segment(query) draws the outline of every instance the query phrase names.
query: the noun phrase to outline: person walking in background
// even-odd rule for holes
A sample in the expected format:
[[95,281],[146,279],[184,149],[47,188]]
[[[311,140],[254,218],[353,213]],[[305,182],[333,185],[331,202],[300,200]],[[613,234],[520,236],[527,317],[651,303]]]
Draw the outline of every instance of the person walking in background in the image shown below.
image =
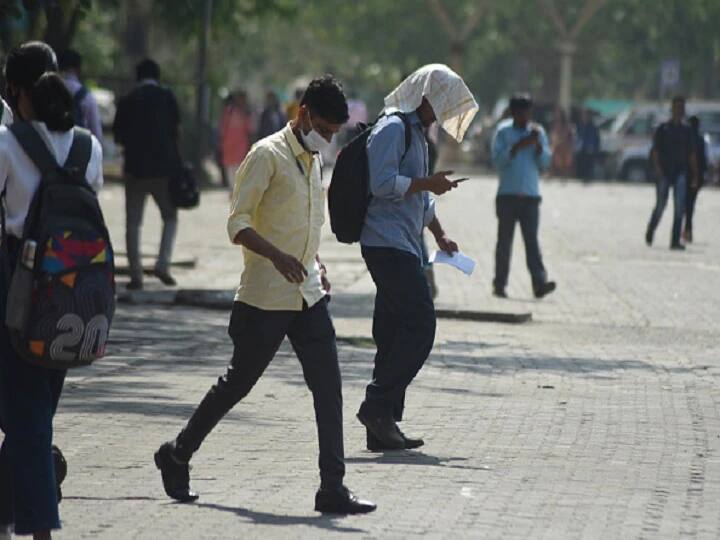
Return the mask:
[[462,79],[448,67],[440,64],[430,64],[419,69],[408,77],[385,98],[384,114],[375,125],[367,141],[370,201],[360,239],[362,255],[377,289],[373,319],[373,337],[377,347],[372,378],[357,416],[366,429],[367,448],[372,451],[416,448],[424,444],[423,440],[406,437],[396,424],[403,419],[406,390],[426,361],[433,347],[436,327],[435,309],[423,266],[422,234],[426,226],[432,232],[440,249],[448,253],[458,252],[458,245],[446,235],[435,212],[435,206],[430,194],[441,195],[458,186],[448,178],[449,170],[428,175],[428,150],[423,129],[437,121],[450,136],[460,143],[479,107]]
[[648,246],[652,245],[655,231],[661,218],[668,200],[670,188],[673,187],[674,209],[670,248],[674,250],[681,250],[685,249],[681,242],[681,231],[686,202],[687,180],[689,174],[691,187],[695,188],[698,184],[698,165],[696,147],[696,138],[691,127],[684,121],[685,111],[685,99],[681,96],[677,96],[672,99],[671,119],[661,124],[655,131],[651,154],[657,175],[656,186],[656,203],[646,230],[645,239]]
[[531,122],[532,100],[528,94],[515,94],[510,101],[511,119],[504,120],[498,125],[492,144],[492,156],[494,164],[499,173],[499,184],[496,201],[496,211],[498,219],[498,232],[495,256],[495,276],[493,284],[494,295],[501,298],[507,298],[506,291],[515,226],[519,221],[525,247],[527,267],[531,275],[533,291],[536,298],[542,298],[556,289],[556,282],[548,281],[539,244],[538,235],[541,198],[540,189],[540,172],[550,164],[551,152],[544,129],[538,124]]
[[236,176],[227,228],[231,243],[243,246],[245,266],[231,315],[229,333],[234,344],[234,353],[227,371],[209,391],[175,440],[162,445],[155,455],[166,493],[172,498],[187,502],[199,498],[189,487],[189,461],[213,429],[229,410],[247,395],[266,369],[287,336],[300,361],[306,382],[313,395],[319,442],[319,461],[321,485],[316,495],[316,511],[347,514],[375,511],[375,504],[359,499],[343,485],[345,471],[342,414],[342,391],[334,328],[327,308],[329,285],[317,254],[325,215],[325,202],[318,151],[328,144],[348,117],[346,100],[339,82],[328,75],[313,80],[305,92],[296,118],[282,130],[258,142],[243,162]]
[[81,82],[83,57],[76,51],[72,49],[67,49],[58,54],[58,63],[62,78],[73,98],[75,124],[88,129],[101,143],[103,138],[101,117],[97,103],[91,91]]
[[220,122],[220,139],[223,165],[226,170],[226,177],[230,186],[234,183],[235,173],[248,153],[252,144],[254,127],[252,114],[245,91],[239,90],[230,94],[225,103]]
[[593,180],[594,174],[595,161],[600,150],[600,138],[599,131],[593,120],[589,110],[583,109],[581,114],[581,118],[576,127],[576,160],[578,177],[585,181]]
[[159,208],[163,223],[161,240],[154,273],[166,286],[177,285],[169,270],[178,226],[178,211],[171,201],[169,193],[169,178],[176,172],[179,165],[178,143],[180,124],[179,108],[174,93],[168,88],[160,85],[160,67],[152,59],[145,59],[136,66],[137,87],[119,101],[113,127],[114,138],[124,149],[124,164],[126,207],[126,241],[131,280],[126,287],[131,290],[143,289],[143,269],[140,247],[140,232],[147,195],[151,196]]
[[257,137],[260,140],[281,130],[287,124],[287,118],[281,108],[277,95],[272,91],[267,91],[265,99],[265,105],[261,113]]
[[573,157],[574,147],[572,127],[568,119],[566,112],[562,109],[558,108],[555,113],[550,137],[552,146],[552,158],[551,173],[556,176],[563,178],[567,178],[571,176],[574,170]]
[[[34,161],[38,156],[26,153],[19,141],[7,127],[0,129],[0,190],[4,191],[5,231],[0,257],[0,332],[0,427],[5,434],[0,455],[0,538],[9,538],[13,523],[16,535],[32,535],[36,539],[50,539],[52,530],[60,528],[58,505],[60,493],[56,475],[63,472],[57,469],[52,447],[53,421],[64,383],[65,371],[36,366],[21,358],[13,347],[5,320],[8,293],[14,268],[21,251],[21,240],[32,200],[42,180],[40,171]],[[49,46],[40,42],[30,42],[12,50],[7,57],[5,75],[9,97],[15,110],[17,120],[25,122],[40,135],[52,157],[59,163],[66,163],[70,155],[83,155],[83,150],[76,148],[72,97],[58,74],[55,54]],[[86,151],[89,158],[84,176],[90,187],[97,191],[103,184],[101,144],[94,137],[88,137]]]
[[708,158],[709,154],[707,143],[700,129],[700,119],[696,116],[689,117],[689,124],[692,130],[694,138],[694,145],[696,152],[697,170],[698,168],[697,181],[688,186],[687,192],[686,211],[686,218],[683,236],[684,240],[690,244],[693,240],[693,220],[698,193],[704,184],[709,166]]

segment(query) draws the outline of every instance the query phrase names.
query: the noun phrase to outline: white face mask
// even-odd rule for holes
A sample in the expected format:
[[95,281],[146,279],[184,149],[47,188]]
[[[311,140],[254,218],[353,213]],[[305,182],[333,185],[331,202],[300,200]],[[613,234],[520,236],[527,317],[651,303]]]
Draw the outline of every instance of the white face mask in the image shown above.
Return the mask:
[[305,134],[301,127],[300,132],[304,146],[311,152],[321,152],[331,144],[313,128],[309,113],[308,111],[308,118],[311,128],[308,134]]

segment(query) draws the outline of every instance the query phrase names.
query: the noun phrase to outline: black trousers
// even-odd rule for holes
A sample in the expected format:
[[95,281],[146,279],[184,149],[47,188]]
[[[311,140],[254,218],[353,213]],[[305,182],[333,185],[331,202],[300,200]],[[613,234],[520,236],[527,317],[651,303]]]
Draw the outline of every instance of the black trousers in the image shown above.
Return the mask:
[[496,209],[498,220],[498,232],[495,259],[495,271],[494,288],[503,290],[507,285],[515,226],[519,221],[525,247],[527,267],[531,275],[533,287],[536,288],[543,284],[547,279],[538,240],[540,198],[506,195],[501,195],[496,198]]
[[695,208],[696,203],[699,191],[701,188],[701,186],[696,187],[689,186],[687,187],[686,208],[686,222],[685,229],[692,233],[693,229],[693,220]]
[[341,484],[345,473],[343,439],[341,379],[338,362],[334,328],[327,307],[327,299],[322,300],[304,311],[267,311],[239,302],[234,303],[228,332],[234,343],[234,353],[226,372],[208,392],[176,440],[177,455],[181,459],[188,460],[215,426],[231,408],[249,393],[275,355],[283,340],[287,336],[301,364],[305,380],[313,395],[319,442],[319,463],[322,486],[332,487]]
[[362,254],[377,289],[373,321],[373,337],[377,347],[372,380],[366,389],[366,397],[360,409],[368,414],[381,416],[390,415],[397,421],[402,420],[406,390],[425,362],[433,348],[436,326],[435,308],[421,262],[418,258],[404,251],[390,248],[367,247],[362,246]]

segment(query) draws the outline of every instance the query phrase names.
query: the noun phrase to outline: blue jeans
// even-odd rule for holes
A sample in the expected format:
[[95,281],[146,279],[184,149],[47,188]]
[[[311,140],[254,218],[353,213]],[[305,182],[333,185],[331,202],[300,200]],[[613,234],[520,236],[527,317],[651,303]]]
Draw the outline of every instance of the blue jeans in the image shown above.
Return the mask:
[[362,246],[362,254],[377,289],[373,321],[373,337],[377,347],[372,380],[366,389],[366,397],[361,407],[362,412],[379,416],[391,416],[397,421],[402,420],[406,390],[425,362],[433,348],[436,326],[435,309],[421,262],[416,256],[404,251],[391,248]]
[[46,369],[30,365],[18,357],[11,345],[5,324],[6,298],[10,281],[4,258],[9,259],[9,268],[13,268],[16,256],[16,249],[8,255],[3,249],[0,253],[0,329],[0,427],[5,434],[0,455],[0,525],[14,523],[16,534],[29,534],[40,531],[60,528],[55,471],[51,448],[52,442],[52,423],[64,382],[65,371]]
[[656,205],[651,215],[647,230],[649,237],[653,236],[662,216],[668,201],[670,188],[672,185],[674,202],[673,222],[671,240],[671,245],[678,245],[680,242],[682,223],[685,211],[686,188],[686,175],[682,172],[669,175],[665,175],[656,182]]
[[533,288],[536,289],[545,283],[547,278],[538,240],[540,198],[506,195],[499,195],[496,200],[496,211],[498,219],[498,232],[495,257],[495,276],[493,284],[495,289],[502,290],[506,288],[510,267],[510,262],[515,226],[519,221],[525,247],[527,267],[531,275]]

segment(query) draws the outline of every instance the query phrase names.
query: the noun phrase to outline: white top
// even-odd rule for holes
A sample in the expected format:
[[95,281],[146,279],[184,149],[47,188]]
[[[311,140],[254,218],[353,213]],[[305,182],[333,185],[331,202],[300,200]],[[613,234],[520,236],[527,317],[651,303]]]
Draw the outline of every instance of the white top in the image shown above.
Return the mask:
[[3,110],[2,119],[0,125],[5,126],[12,124],[13,120],[13,114],[11,109],[9,105],[1,97],[0,99],[1,105]]
[[[22,237],[25,220],[33,197],[41,181],[41,173],[24,151],[15,136],[3,125],[0,129],[0,191],[6,189],[5,205],[8,234],[18,237]],[[50,132],[42,122],[32,122],[33,127],[37,130],[59,164],[65,164],[74,138],[74,132]],[[90,186],[96,191],[102,187],[103,179],[101,145],[93,135],[91,156],[86,174],[86,178]]]

